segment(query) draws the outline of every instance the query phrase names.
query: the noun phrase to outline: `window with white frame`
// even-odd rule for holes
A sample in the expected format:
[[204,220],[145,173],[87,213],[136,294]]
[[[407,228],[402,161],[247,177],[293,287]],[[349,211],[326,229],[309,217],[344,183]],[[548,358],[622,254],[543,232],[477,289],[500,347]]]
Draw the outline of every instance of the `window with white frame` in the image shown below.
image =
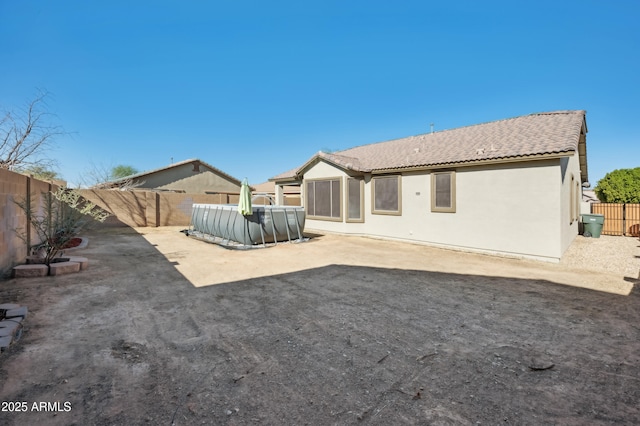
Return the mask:
[[387,176],[377,176],[372,178],[372,213],[375,214],[401,215],[401,175],[389,175]]
[[342,179],[339,177],[334,178],[306,180],[305,191],[305,208],[308,217],[313,219],[342,221],[342,187],[341,183]]
[[456,196],[455,173],[454,171],[447,171],[443,172],[435,172],[431,173],[431,212],[445,212],[454,213],[456,210]]

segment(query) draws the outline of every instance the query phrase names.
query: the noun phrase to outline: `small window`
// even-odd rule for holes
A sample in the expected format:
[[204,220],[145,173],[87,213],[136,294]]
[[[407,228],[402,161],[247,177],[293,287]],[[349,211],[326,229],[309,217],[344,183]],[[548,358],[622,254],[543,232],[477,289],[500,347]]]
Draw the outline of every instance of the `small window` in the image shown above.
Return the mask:
[[386,176],[374,177],[372,180],[372,190],[373,194],[372,201],[372,213],[377,214],[401,215],[401,176],[397,175],[392,176]]
[[330,178],[332,179],[312,180],[307,180],[305,188],[306,190],[306,200],[305,207],[308,217],[315,219],[342,221],[342,211],[341,202],[342,198],[341,183],[341,178]]
[[571,179],[570,210],[570,225],[575,221],[579,220],[581,195],[581,190],[579,181],[572,175]]
[[448,172],[435,172],[431,174],[431,212],[456,212],[455,174],[452,170]]
[[347,222],[364,222],[364,183],[363,179],[353,178],[347,178]]
[[581,205],[582,197],[582,192],[580,182],[579,180],[576,180],[575,184],[576,188],[576,193],[575,200],[576,208],[575,220],[578,221],[580,216]]
[[573,175],[571,176],[570,197],[570,224],[573,224],[575,217],[576,213],[575,212],[576,208],[575,197],[575,179]]

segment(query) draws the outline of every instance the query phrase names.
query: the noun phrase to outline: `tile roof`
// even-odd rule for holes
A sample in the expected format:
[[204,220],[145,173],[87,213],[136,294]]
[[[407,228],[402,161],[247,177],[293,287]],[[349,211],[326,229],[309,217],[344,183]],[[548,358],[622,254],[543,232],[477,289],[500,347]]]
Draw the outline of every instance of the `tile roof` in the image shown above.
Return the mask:
[[[254,185],[252,190],[256,193],[275,193],[275,183],[272,181],[269,181]],[[294,194],[292,193],[300,194],[300,186],[294,186],[284,185],[283,190],[285,194]]]
[[346,169],[361,172],[371,172],[413,168],[445,166],[451,164],[492,161],[510,160],[521,158],[576,152],[585,120],[585,110],[538,113],[469,126],[360,146],[333,153],[318,153],[302,166],[274,177],[269,180],[282,180],[294,177],[318,159],[322,159]]
[[290,179],[294,179],[298,170],[301,168],[297,167],[292,169],[285,172],[279,174],[269,179],[269,181],[277,181]]

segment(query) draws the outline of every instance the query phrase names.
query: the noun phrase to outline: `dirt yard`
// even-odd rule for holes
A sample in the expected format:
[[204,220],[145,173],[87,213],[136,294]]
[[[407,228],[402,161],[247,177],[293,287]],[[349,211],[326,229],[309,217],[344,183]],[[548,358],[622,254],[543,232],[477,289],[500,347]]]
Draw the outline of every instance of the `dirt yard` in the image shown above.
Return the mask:
[[263,250],[231,251],[186,237],[175,229],[146,229],[111,228],[89,232],[89,246],[73,254],[89,257],[89,269],[73,275],[0,281],[0,302],[25,304],[29,310],[22,339],[0,355],[0,425],[267,424],[273,425],[412,424],[459,425],[640,424],[640,290],[632,288],[638,276],[455,252],[420,246],[351,237],[319,236],[303,244],[283,244]]

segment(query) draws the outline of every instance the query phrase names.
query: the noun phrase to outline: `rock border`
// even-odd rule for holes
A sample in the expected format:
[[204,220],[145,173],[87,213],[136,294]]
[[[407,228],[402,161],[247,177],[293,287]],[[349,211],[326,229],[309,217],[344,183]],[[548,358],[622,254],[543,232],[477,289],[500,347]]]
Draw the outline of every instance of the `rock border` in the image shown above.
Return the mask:
[[87,269],[88,265],[88,258],[80,256],[68,256],[63,253],[85,248],[88,244],[88,238],[84,237],[78,237],[83,241],[77,246],[72,248],[63,250],[59,256],[48,267],[42,263],[42,259],[36,256],[27,256],[26,260],[26,264],[13,267],[12,274],[12,278],[25,278],[49,276],[53,276],[78,272]]
[[0,304],[0,350],[3,351],[21,338],[23,329],[22,321],[26,318],[28,311],[27,306],[22,306],[15,304],[8,303],[4,304]]

